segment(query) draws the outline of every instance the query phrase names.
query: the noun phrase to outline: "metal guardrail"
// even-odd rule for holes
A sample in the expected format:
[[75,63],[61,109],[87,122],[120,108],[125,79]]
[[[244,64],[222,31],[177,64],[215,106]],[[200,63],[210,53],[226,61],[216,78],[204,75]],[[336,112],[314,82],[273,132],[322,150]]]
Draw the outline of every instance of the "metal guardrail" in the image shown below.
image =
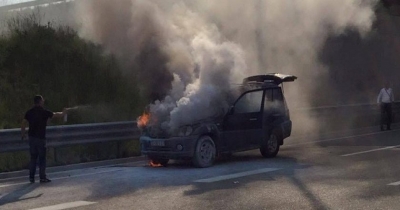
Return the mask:
[[[140,131],[137,127],[135,121],[128,121],[124,122],[104,123],[59,126],[49,126],[47,129],[47,147],[58,147],[82,144],[106,142],[114,142],[134,140],[140,138]],[[299,114],[303,116],[311,117],[321,119],[332,122],[329,126],[333,125],[335,123],[341,123],[350,118],[359,118],[365,124],[374,125],[379,122],[380,107],[376,104],[354,104],[356,105],[332,106],[318,107],[303,109],[293,109],[291,112],[292,118]],[[6,152],[10,152],[27,150],[29,147],[28,140],[21,140],[21,129],[8,129],[4,130],[0,130],[0,153]],[[400,102],[394,102],[393,111],[395,116],[400,113]],[[398,121],[399,119],[394,120]]]
[[[138,139],[141,134],[134,121],[130,121],[128,122],[100,123],[94,124],[71,125],[61,126],[49,126],[47,129],[47,147],[57,147],[82,144],[117,141],[126,141]],[[7,129],[5,130],[0,130],[0,153],[5,152],[10,152],[27,150],[29,146],[27,139],[23,140],[21,138],[21,129]]]
[[[292,113],[306,113],[310,116],[327,116],[332,115],[340,117],[343,115],[352,116],[365,115],[369,115],[373,114],[378,115],[380,114],[380,108],[379,104],[352,104],[348,105],[326,106],[307,108],[305,108],[293,109]],[[400,101],[396,101],[395,103],[394,101],[392,108],[394,116],[398,115],[400,112]]]
[[[301,132],[302,126],[296,127],[297,123],[303,123],[303,119],[309,119],[313,122],[318,122],[315,132],[325,132],[338,131],[366,127],[374,126],[378,126],[381,120],[380,107],[378,104],[374,103],[375,104],[354,104],[350,105],[328,106],[309,108],[296,109],[292,109],[290,113],[291,117],[294,122],[294,128],[297,132]],[[393,123],[400,123],[400,102],[393,102],[392,112],[393,110],[392,117]]]
[[[325,109],[323,110],[332,109],[350,108],[355,107],[372,107],[378,109],[379,109],[379,104],[364,103],[360,104],[350,104],[342,105],[324,106],[316,107],[304,108],[300,108],[294,109],[299,111],[314,110],[320,110]],[[393,103],[394,107],[396,107],[400,106],[400,101],[396,101]]]

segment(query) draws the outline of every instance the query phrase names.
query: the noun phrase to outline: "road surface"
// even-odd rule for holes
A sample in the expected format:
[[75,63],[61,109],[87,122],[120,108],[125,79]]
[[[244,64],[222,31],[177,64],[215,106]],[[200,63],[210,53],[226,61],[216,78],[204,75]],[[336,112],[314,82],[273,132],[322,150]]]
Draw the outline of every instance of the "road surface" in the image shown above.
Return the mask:
[[321,135],[300,136],[288,138],[276,159],[262,159],[258,151],[239,153],[230,158],[221,158],[214,167],[203,169],[192,168],[187,162],[173,162],[169,167],[151,168],[143,161],[124,164],[49,173],[54,182],[47,184],[29,184],[26,177],[18,177],[0,180],[0,209],[32,209],[43,210],[66,209],[98,209],[102,210],[115,209],[235,209],[380,209],[400,209],[400,126],[391,131],[381,132],[375,127]]

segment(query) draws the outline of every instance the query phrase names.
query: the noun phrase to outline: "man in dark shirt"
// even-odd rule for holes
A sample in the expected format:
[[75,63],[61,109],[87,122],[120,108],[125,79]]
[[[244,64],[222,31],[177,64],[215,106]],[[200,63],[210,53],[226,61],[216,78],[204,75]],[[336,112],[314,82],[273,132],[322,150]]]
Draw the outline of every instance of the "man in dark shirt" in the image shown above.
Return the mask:
[[22,139],[25,139],[26,135],[26,127],[29,123],[29,130],[28,134],[29,138],[30,153],[31,157],[30,164],[30,170],[29,179],[31,183],[35,182],[35,176],[37,159],[39,158],[40,183],[46,183],[51,181],[46,176],[45,170],[46,166],[46,128],[48,120],[54,118],[62,118],[66,113],[66,109],[62,112],[54,113],[48,110],[44,109],[44,100],[42,96],[38,95],[34,97],[34,107],[27,111],[23,120],[21,129],[22,135]]

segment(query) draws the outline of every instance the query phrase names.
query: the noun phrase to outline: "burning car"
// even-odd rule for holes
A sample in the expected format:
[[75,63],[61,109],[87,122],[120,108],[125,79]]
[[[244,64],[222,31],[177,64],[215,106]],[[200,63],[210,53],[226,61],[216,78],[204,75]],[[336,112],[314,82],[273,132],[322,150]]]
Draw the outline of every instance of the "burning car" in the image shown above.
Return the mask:
[[[291,135],[292,125],[289,112],[283,92],[283,82],[294,82],[298,78],[291,75],[275,74],[260,75],[249,77],[244,79],[240,87],[240,95],[226,113],[189,125],[182,126],[174,133],[168,133],[156,127],[144,126],[140,141],[142,154],[147,155],[153,164],[163,165],[167,165],[170,159],[186,159],[191,160],[196,167],[208,167],[212,166],[217,156],[226,153],[230,153],[256,149],[260,150],[262,156],[269,158],[275,157],[278,154],[280,146],[284,144],[284,139]],[[149,114],[145,113],[138,123],[148,122]]]

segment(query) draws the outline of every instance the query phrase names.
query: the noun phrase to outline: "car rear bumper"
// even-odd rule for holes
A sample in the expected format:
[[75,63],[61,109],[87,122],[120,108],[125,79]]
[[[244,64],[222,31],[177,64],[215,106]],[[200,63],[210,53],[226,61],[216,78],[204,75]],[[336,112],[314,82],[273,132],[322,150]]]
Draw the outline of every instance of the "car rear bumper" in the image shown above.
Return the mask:
[[[193,157],[196,143],[198,139],[198,136],[179,137],[175,137],[166,139],[157,139],[146,136],[142,136],[140,139],[141,149],[142,154],[152,158],[173,159],[188,159]],[[152,145],[152,141],[153,143],[157,142],[156,145]]]

